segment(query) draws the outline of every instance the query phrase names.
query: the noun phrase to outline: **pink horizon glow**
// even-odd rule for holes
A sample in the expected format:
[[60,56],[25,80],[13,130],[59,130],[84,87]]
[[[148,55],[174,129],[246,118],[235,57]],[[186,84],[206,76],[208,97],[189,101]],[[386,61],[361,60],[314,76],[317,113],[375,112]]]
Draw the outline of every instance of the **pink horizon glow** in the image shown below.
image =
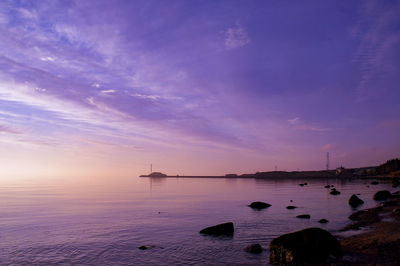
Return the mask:
[[21,176],[103,176],[148,174],[150,162],[156,170],[172,175],[215,175],[253,173],[259,171],[286,170],[320,170],[325,168],[326,152],[330,152],[331,169],[339,166],[354,167],[377,165],[400,155],[399,84],[400,4],[375,1],[343,2],[274,3],[254,1],[238,2],[216,1],[191,2],[183,1],[88,1],[47,3],[42,1],[6,2],[0,3],[0,144],[2,152],[1,178]]

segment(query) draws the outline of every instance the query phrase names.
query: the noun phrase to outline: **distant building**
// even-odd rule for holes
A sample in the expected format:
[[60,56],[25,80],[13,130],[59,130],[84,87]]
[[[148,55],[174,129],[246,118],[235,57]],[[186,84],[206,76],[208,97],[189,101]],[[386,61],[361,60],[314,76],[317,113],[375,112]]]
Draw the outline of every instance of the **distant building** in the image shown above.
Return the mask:
[[343,176],[350,177],[354,175],[354,169],[346,169],[342,166],[336,169],[336,175],[339,176]]
[[342,166],[336,169],[336,175],[341,175],[345,170],[346,169]]

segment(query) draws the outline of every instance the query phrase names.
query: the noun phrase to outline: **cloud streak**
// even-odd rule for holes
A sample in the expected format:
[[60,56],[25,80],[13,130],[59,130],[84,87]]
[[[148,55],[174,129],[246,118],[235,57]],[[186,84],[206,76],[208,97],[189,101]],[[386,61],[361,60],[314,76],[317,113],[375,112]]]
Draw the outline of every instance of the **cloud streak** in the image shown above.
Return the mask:
[[384,79],[388,72],[396,71],[397,67],[392,65],[385,57],[399,46],[400,42],[400,35],[398,30],[393,31],[387,30],[400,22],[400,5],[397,3],[386,5],[379,1],[371,0],[365,2],[360,11],[359,19],[352,32],[354,38],[361,39],[360,44],[353,60],[359,64],[360,68],[360,78],[357,89],[361,99],[374,97],[375,92],[371,88],[371,83]]
[[[224,2],[201,2],[189,5],[182,1],[162,2],[156,3],[145,1],[88,1],[57,2],[28,1],[20,3],[7,1],[0,2],[0,109],[1,132],[15,143],[59,143],[60,137],[74,145],[130,149],[159,157],[173,150],[189,155],[196,150],[221,152],[221,157],[227,164],[233,151],[239,151],[246,155],[255,154],[263,158],[279,157],[283,161],[297,153],[318,153],[326,143],[340,143],[342,138],[356,146],[373,141],[378,134],[375,130],[383,121],[395,121],[400,109],[397,102],[399,78],[396,74],[399,68],[397,47],[399,36],[397,27],[399,9],[397,4],[384,5],[379,2],[354,3],[316,2],[311,5],[261,2],[234,2],[228,10]],[[377,99],[373,109],[364,100]],[[387,138],[381,142],[388,146],[394,139]],[[364,139],[356,134],[363,127]],[[210,152],[205,157],[212,158],[214,153]],[[19,129],[23,129],[23,134],[15,134]]]
[[225,32],[225,47],[228,49],[233,49],[241,47],[248,45],[251,41],[251,40],[246,30],[240,23],[236,23],[233,27],[228,28]]
[[20,130],[13,128],[9,126],[3,125],[0,124],[0,132],[4,133],[15,134],[21,134],[24,133]]

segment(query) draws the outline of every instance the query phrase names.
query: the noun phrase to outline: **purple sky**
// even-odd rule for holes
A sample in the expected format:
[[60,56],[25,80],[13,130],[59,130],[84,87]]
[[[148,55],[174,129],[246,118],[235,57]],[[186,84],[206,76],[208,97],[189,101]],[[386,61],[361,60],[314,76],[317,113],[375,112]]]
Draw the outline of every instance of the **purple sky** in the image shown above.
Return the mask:
[[91,1],[0,1],[0,145],[3,164],[0,168],[0,174],[48,174],[74,168],[71,173],[117,171],[147,173],[151,161],[157,170],[173,174],[213,174],[238,173],[273,170],[276,164],[279,170],[324,169],[326,152],[330,152],[332,168],[338,166],[353,167],[379,164],[400,154],[400,5],[398,1],[111,1]]

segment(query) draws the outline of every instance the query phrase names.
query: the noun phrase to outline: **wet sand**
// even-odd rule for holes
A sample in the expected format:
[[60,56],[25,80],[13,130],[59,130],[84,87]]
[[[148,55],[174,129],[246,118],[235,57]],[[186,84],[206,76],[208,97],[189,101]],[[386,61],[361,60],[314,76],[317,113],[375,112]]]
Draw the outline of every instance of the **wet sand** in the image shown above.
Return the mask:
[[353,222],[341,230],[345,232],[350,230],[365,229],[368,230],[361,230],[361,233],[341,238],[340,242],[343,248],[344,255],[343,260],[343,264],[363,264],[372,265],[376,264],[383,265],[397,265],[400,261],[400,199],[396,194],[394,198],[384,201],[377,207],[365,210],[358,211],[354,213],[349,217]]

